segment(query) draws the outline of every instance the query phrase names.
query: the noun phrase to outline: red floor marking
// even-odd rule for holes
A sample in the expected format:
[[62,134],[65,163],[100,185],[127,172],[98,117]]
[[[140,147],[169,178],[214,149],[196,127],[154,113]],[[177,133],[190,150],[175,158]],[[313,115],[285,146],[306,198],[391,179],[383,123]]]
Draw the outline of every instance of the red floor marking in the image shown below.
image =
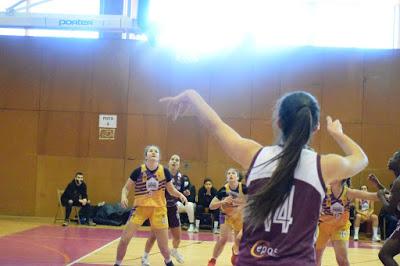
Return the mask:
[[121,230],[106,229],[98,228],[70,227],[65,228],[58,226],[42,226],[2,237],[0,237],[0,265],[45,265],[50,266],[64,265],[77,259],[104,245],[117,238],[121,235]]
[[[15,265],[23,266],[27,265],[34,266],[53,266],[64,265],[72,262],[105,245],[115,239],[121,236],[123,228],[119,229],[107,229],[92,227],[77,227],[73,226],[67,227],[45,225],[24,231],[0,237],[0,265],[17,266]],[[215,241],[219,236],[207,232],[203,232],[196,234],[188,233],[182,230],[182,240],[203,241]],[[135,237],[142,238],[147,238],[149,235],[149,231],[138,231]],[[87,265],[96,266],[101,264],[84,264],[80,263],[75,265]]]

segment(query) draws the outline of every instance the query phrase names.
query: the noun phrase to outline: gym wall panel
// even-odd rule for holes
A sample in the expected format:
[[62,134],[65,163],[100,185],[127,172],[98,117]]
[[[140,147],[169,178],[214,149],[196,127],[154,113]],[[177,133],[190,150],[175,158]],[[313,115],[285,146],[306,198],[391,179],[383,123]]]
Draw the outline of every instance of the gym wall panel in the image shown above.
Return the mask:
[[211,178],[213,182],[213,186],[218,190],[226,183],[226,178],[225,174],[228,169],[232,167],[238,169],[239,171],[248,170],[246,169],[242,169],[238,164],[234,163],[217,163],[211,162],[207,164],[206,171],[206,176]]
[[99,140],[99,113],[91,113],[86,115],[90,118],[87,122],[88,122],[90,126],[89,149],[89,157],[115,158],[124,158],[125,154],[126,147],[127,121],[127,114],[117,114],[117,127],[115,130],[115,140]]
[[[41,55],[42,51],[40,46],[37,41],[31,39],[27,39],[19,37],[1,37],[0,54],[0,108],[26,110],[39,110],[39,101],[41,73]],[[29,46],[29,50],[25,48]]]
[[36,188],[36,179],[37,157],[35,154],[9,154],[1,152],[0,159],[1,164],[0,171],[0,213],[3,214],[14,215],[31,216],[35,215],[35,208],[36,202],[35,198]]
[[210,98],[210,82],[212,70],[209,66],[203,63],[198,63],[172,62],[172,74],[171,78],[172,88],[170,96],[174,96],[183,91],[187,89],[195,89],[208,103]]
[[363,54],[360,52],[344,53],[333,50],[331,53],[327,54],[323,62],[322,67],[324,71],[323,78],[323,87],[322,104],[323,114],[332,116],[335,119],[339,119],[343,122],[361,122],[362,118],[363,85]]
[[169,157],[173,154],[178,154],[182,159],[189,160],[205,162],[207,161],[207,149],[208,137],[207,132],[205,128],[201,126],[201,124],[196,117],[184,117],[174,121],[168,120],[167,131],[167,147],[165,155]]
[[366,124],[362,126],[363,136],[363,140],[362,144],[361,144],[369,159],[369,168],[377,168],[382,169],[386,168],[388,159],[395,151],[399,149],[398,141],[400,138],[400,126],[384,125],[372,125]]
[[88,156],[89,140],[90,114],[81,112],[61,112],[41,111],[39,117],[38,144],[38,154],[43,155],[74,156]]
[[[228,154],[224,152],[221,146],[211,134],[208,140],[208,162],[219,163],[230,164],[234,164],[234,161],[230,158]],[[236,131],[243,137],[248,138],[250,137],[251,123],[250,119],[231,119],[227,118],[223,119],[226,123]]]
[[[161,149],[163,163],[167,165],[170,154],[177,152],[182,156],[182,171],[188,173],[199,189],[204,177],[210,176],[219,188],[225,181],[224,172],[231,166],[240,168],[190,113],[175,122],[166,117],[166,106],[157,101],[162,97],[175,95],[187,88],[196,89],[227,122],[243,136],[252,138],[264,145],[273,144],[273,133],[271,127],[272,108],[279,96],[288,91],[304,89],[314,94],[321,101],[321,131],[316,133],[311,146],[319,152],[342,152],[326,131],[325,113],[344,121],[344,131],[361,143],[370,160],[370,164],[364,172],[353,179],[360,184],[364,174],[373,171],[385,176],[383,181],[389,184],[392,177],[386,166],[388,158],[399,148],[398,141],[400,134],[400,110],[397,106],[400,93],[400,52],[372,50],[299,48],[276,55],[261,55],[256,58],[224,58],[187,64],[175,61],[175,55],[169,55],[146,44],[111,40],[82,40],[11,38],[2,38],[0,44],[0,164],[7,167],[0,167],[0,203],[0,214],[53,216],[56,209],[56,189],[65,187],[78,169],[88,175],[89,193],[96,199],[119,200],[122,187],[132,170],[143,162],[143,148],[149,144],[158,145]],[[98,117],[100,113],[119,115],[116,141],[104,142],[98,140]],[[14,202],[8,200],[16,195],[23,195]]]
[[400,64],[400,55],[393,52],[391,53],[376,53],[365,55],[365,94],[363,103],[364,119],[364,123],[375,124],[394,124],[399,125],[400,111],[398,107],[398,101],[400,98],[400,78],[399,74]]
[[253,68],[252,67],[252,62],[242,58],[234,58],[224,61],[222,60],[212,67],[213,71],[211,75],[210,88],[210,103],[211,105],[221,117],[232,118],[238,118],[247,119],[251,117],[251,106],[252,100],[251,93]]
[[[324,154],[334,153],[339,154],[344,156],[345,154],[338,144],[336,142],[331,136],[328,132],[326,126],[326,122],[324,121],[321,125],[320,133],[321,147],[320,152]],[[342,123],[343,128],[343,132],[351,138],[360,145],[362,146],[363,140],[363,133],[362,126],[359,124],[347,123]]]
[[207,177],[206,172],[206,163],[202,162],[192,161],[183,159],[181,162],[180,169],[182,173],[182,174],[186,174],[189,178],[192,184],[195,185],[196,189],[196,196],[198,192],[198,191],[203,185],[203,179]]
[[299,49],[288,54],[289,56],[282,62],[281,91],[281,95],[291,91],[304,90],[310,92],[320,101],[322,97],[323,77],[323,72],[321,67],[324,54],[323,49]]
[[18,111],[6,110],[0,111],[0,145],[1,149],[0,156],[0,203],[0,213],[5,213],[13,215],[34,215],[35,210],[36,176],[37,132],[39,115],[37,111],[26,111],[22,110]]
[[280,66],[278,61],[268,58],[265,61],[260,59],[255,62],[251,93],[252,97],[252,105],[251,117],[254,119],[272,120],[272,113],[276,102],[279,98],[281,81],[281,71]]
[[128,114],[144,114],[153,115],[158,114],[165,115],[165,105],[158,103],[159,99],[167,96],[171,96],[171,87],[172,81],[171,77],[172,73],[172,64],[170,56],[169,56],[153,47],[147,47],[148,44],[140,43],[134,46],[131,51],[130,62],[129,90],[128,103]]
[[95,112],[110,113],[127,113],[128,95],[129,69],[130,60],[129,57],[131,45],[129,45],[129,42],[124,42],[112,40],[106,41],[108,42],[102,41],[97,42],[95,47],[93,65],[93,89],[91,111]]
[[[172,74],[171,78],[172,84],[172,89],[169,96],[173,96],[177,95],[187,89],[192,89],[196,91],[204,98],[207,103],[210,103],[210,89],[211,69],[203,63],[179,62],[174,62],[172,65]],[[161,105],[162,110],[163,110],[161,114],[164,115],[167,113],[167,104],[163,103]],[[189,108],[182,116],[193,116],[193,112]]]
[[273,129],[271,121],[265,120],[261,120],[253,119],[255,120],[251,120],[251,134],[250,138],[256,141],[262,145],[263,146],[273,145],[275,143],[276,139],[273,133]]
[[87,184],[89,188],[89,194],[91,185],[87,183],[89,164],[88,158],[84,157],[51,156],[43,155],[39,155],[37,161],[37,174],[36,185],[37,189],[36,194],[36,205],[35,216],[54,216],[57,210],[57,189],[62,189],[63,191],[74,178],[76,172],[82,172],[84,175],[84,180]]
[[157,145],[161,151],[161,155],[162,159],[166,155],[167,141],[167,124],[168,122],[165,116],[141,115],[128,115],[127,128],[126,157],[133,160],[144,160],[144,148],[148,145]]
[[115,203],[120,202],[121,196],[121,190],[125,183],[127,178],[124,174],[124,160],[122,159],[88,158],[88,169],[86,174],[86,178],[88,187],[88,195],[91,201],[91,205],[95,205],[100,202]]
[[[37,152],[37,140],[38,136],[37,132],[38,128],[39,113],[36,111],[22,111],[2,110],[0,113],[0,141],[1,153],[5,155],[25,155],[34,156]],[[6,166],[6,164],[0,164],[1,165]]]
[[44,49],[43,53],[42,74],[42,81],[40,103],[40,110],[67,111],[90,111],[90,105],[93,92],[92,87],[93,57],[92,47],[94,43],[80,40],[69,40],[63,41],[46,39],[43,43]]

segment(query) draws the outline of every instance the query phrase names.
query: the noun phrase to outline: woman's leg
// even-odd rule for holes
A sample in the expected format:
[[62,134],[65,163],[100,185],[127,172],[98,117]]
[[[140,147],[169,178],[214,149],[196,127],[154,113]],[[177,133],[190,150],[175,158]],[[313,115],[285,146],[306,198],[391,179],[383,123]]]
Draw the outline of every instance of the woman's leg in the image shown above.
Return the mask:
[[181,228],[179,225],[178,227],[170,228],[170,230],[172,237],[172,244],[173,248],[171,250],[171,256],[172,256],[180,263],[184,263],[184,259],[183,255],[180,254],[177,249],[178,249],[181,239]]
[[337,262],[339,266],[349,266],[348,251],[348,241],[340,240],[335,240],[331,241],[332,244],[334,249]]
[[172,245],[174,249],[176,249],[178,248],[181,241],[181,227],[177,227],[173,228],[170,228],[170,230],[172,237]]
[[126,253],[127,248],[130,241],[140,226],[140,225],[132,223],[133,222],[129,221],[128,222],[123,232],[119,242],[117,250],[116,263],[118,265],[120,265]]
[[214,247],[213,252],[212,258],[217,259],[222,252],[226,243],[228,240],[230,233],[231,235],[232,229],[229,225],[225,224],[221,224],[220,229],[221,227],[221,231],[220,236],[216,243]]
[[168,229],[166,228],[164,229],[153,229],[153,231],[156,237],[158,246],[163,257],[166,265],[173,265],[170,256],[170,251],[168,245]]

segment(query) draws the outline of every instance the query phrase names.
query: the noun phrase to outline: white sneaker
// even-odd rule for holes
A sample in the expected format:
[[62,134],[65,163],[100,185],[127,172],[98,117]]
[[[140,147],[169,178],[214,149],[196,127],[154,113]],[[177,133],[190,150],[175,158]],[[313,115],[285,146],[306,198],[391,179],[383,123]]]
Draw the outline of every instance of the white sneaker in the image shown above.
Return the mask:
[[358,241],[359,239],[358,235],[356,236],[354,236],[353,239],[354,241]]
[[140,265],[145,266],[150,266],[150,264],[148,258],[143,257],[142,256],[141,261],[142,264]]
[[177,262],[181,264],[184,263],[184,259],[183,255],[179,254],[177,250],[176,249],[172,249],[171,252],[171,256],[175,258]]
[[191,223],[187,231],[187,232],[192,233],[195,231],[194,225],[192,224]]
[[372,241],[375,242],[380,242],[381,240],[380,236],[376,235],[378,236],[373,236]]
[[212,232],[214,233],[212,234],[220,234],[220,232],[218,228],[214,228]]
[[197,227],[195,227],[193,232],[195,233],[199,233],[199,228]]

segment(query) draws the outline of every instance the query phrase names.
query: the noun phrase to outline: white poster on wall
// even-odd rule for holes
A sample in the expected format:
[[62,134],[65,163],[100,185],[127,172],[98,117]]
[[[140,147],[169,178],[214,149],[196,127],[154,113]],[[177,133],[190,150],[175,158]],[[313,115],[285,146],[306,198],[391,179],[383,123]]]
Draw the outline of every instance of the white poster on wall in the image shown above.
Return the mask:
[[117,115],[112,115],[100,114],[99,117],[99,128],[117,128]]

